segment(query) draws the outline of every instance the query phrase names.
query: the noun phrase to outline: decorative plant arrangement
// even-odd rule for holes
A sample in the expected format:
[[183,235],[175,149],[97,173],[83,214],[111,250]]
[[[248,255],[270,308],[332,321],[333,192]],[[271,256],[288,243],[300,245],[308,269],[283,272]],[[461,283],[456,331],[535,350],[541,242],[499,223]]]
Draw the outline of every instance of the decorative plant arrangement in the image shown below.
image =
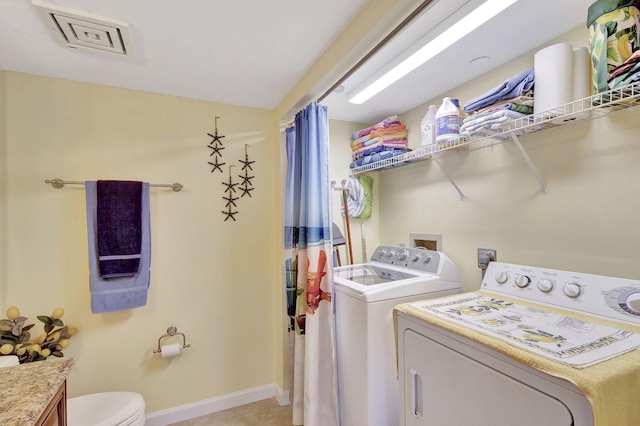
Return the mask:
[[77,333],[77,328],[66,326],[61,319],[64,314],[64,309],[56,308],[50,316],[37,316],[37,319],[43,323],[44,332],[37,337],[32,339],[30,330],[34,327],[34,323],[26,325],[28,318],[21,316],[18,307],[9,307],[6,313],[8,319],[0,319],[0,355],[16,355],[21,363],[46,360],[49,356],[64,357],[62,350],[68,346],[70,337]]

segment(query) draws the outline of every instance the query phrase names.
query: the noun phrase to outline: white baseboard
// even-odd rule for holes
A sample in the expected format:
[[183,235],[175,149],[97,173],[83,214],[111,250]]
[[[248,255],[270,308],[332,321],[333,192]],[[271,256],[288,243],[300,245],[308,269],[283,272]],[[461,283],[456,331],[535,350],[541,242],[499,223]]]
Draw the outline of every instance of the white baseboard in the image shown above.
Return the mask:
[[175,407],[168,409],[150,413],[145,416],[145,426],[165,426],[174,423],[191,419],[227,409],[269,398],[275,397],[280,405],[285,405],[289,404],[289,391],[283,391],[275,384],[270,384],[228,394]]

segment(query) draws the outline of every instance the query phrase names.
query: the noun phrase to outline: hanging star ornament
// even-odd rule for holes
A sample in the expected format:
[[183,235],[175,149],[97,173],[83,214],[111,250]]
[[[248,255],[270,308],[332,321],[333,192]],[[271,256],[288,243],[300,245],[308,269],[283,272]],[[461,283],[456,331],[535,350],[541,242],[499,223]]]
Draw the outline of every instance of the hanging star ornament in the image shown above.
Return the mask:
[[233,195],[236,191],[235,186],[239,184],[232,182],[231,168],[236,166],[231,164],[229,167],[229,177],[228,182],[222,182],[222,184],[226,186],[225,193],[230,192],[228,197],[223,196],[222,198],[228,202],[226,204],[227,210],[221,212],[226,215],[224,221],[227,221],[230,217],[234,222],[236,221],[235,216],[239,211],[233,211],[231,206],[237,207],[235,202],[240,197],[234,197]]
[[224,149],[226,149],[222,146],[213,146],[209,145],[208,147],[212,149],[212,151],[209,156],[213,156],[214,154],[221,157],[222,155],[220,151]]
[[222,167],[220,167],[224,165],[227,164],[223,162],[221,163],[218,162],[218,156],[216,156],[213,163],[211,162],[209,162],[207,163],[214,167],[212,168],[211,173],[213,173],[216,169],[223,173]]
[[242,169],[240,170],[246,170],[247,168],[250,170],[252,170],[251,164],[255,163],[255,161],[249,161],[247,150],[248,144],[245,144],[245,160],[239,160],[243,165]]
[[227,200],[226,206],[224,207],[229,207],[230,209],[230,205],[233,205],[235,207],[237,207],[235,201],[239,199],[239,197],[234,197],[231,195],[228,197],[221,197],[225,200]]
[[255,189],[246,185],[242,186],[241,185],[240,189],[242,192],[240,199],[246,195],[250,196],[248,197],[252,197],[252,196],[250,192],[251,191]]
[[228,191],[230,195],[236,192],[235,186],[239,185],[237,184],[239,183],[233,183],[232,180],[231,176],[229,176],[228,182],[223,182],[221,183],[227,187],[224,192],[226,194]]
[[248,170],[245,170],[245,175],[238,175],[242,180],[241,185],[248,185],[253,186],[252,182],[251,184],[251,179],[252,179],[256,176],[249,176],[248,174]]
[[222,143],[221,139],[225,137],[226,136],[219,136],[218,134],[217,123],[217,119],[221,117],[217,116],[215,118],[215,130],[214,135],[207,133],[207,135],[211,137],[212,141],[209,143],[209,147],[215,146],[222,145]]
[[229,210],[223,211],[221,212],[226,215],[224,221],[227,221],[230,217],[235,222],[236,220],[234,216],[239,212],[237,211],[232,211],[230,205],[228,209]]

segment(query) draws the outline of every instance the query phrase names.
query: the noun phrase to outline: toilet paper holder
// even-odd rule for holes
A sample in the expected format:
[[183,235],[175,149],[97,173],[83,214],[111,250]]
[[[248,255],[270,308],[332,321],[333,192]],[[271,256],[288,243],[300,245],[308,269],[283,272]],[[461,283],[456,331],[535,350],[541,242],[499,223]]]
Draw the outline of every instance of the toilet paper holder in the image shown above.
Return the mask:
[[167,328],[167,333],[159,337],[158,341],[158,345],[157,349],[152,352],[155,353],[160,353],[162,352],[161,347],[161,343],[162,339],[166,337],[170,337],[178,335],[182,336],[183,340],[182,348],[187,348],[191,345],[186,343],[186,335],[180,332],[177,332],[177,328],[175,326],[171,326]]

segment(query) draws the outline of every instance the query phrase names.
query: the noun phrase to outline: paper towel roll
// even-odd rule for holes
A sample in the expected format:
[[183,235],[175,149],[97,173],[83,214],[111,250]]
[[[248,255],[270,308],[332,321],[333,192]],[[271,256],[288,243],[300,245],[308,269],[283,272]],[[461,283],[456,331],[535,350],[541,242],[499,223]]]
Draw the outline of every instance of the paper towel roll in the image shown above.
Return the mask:
[[[545,111],[552,110],[557,107],[564,104],[569,103],[573,100],[573,48],[571,44],[567,43],[559,43],[547,47],[535,53],[534,58],[535,85],[534,100],[534,113],[538,114]],[[549,118],[558,115],[562,111],[549,111]]]
[[577,100],[589,97],[592,93],[591,92],[592,86],[590,80],[591,68],[589,51],[587,47],[579,47],[573,49],[573,93],[572,100]]
[[181,347],[179,343],[175,343],[171,344],[161,345],[161,354],[162,358],[164,358],[176,356],[180,354],[180,351]]
[[592,87],[590,79],[591,72],[590,55],[587,47],[579,47],[573,49],[573,58],[572,77],[573,81],[572,96],[572,108],[565,111],[568,113],[574,112],[571,116],[557,119],[552,121],[555,124],[562,124],[579,119],[583,119],[588,117],[588,112],[580,112],[590,107],[590,101],[585,99],[591,96],[591,89]]

